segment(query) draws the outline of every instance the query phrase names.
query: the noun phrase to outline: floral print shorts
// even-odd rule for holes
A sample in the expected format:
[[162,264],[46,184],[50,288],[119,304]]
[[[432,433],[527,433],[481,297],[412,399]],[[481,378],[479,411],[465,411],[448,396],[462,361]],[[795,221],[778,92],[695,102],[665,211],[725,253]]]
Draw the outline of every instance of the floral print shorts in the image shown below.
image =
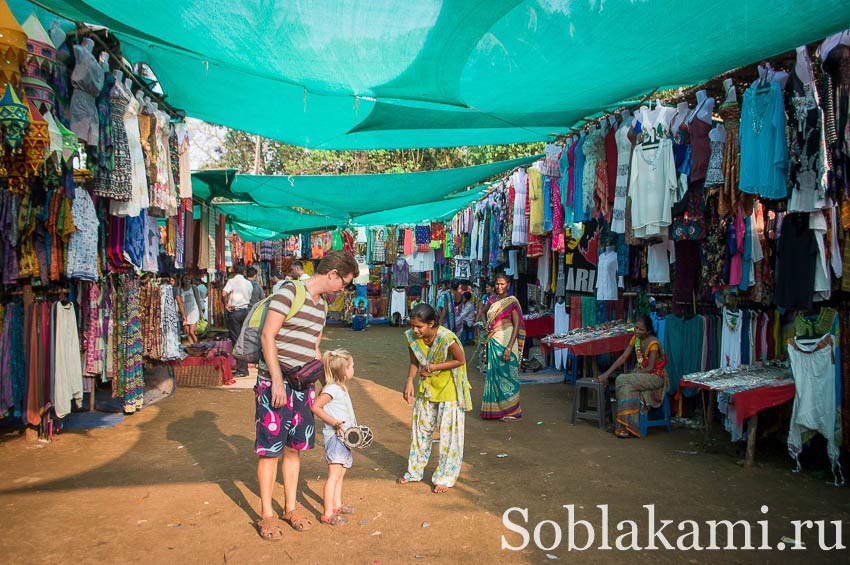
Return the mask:
[[270,380],[259,378],[254,388],[256,399],[256,413],[255,420],[256,428],[255,453],[262,457],[280,457],[285,446],[299,451],[313,449],[315,442],[315,429],[314,418],[311,408],[315,399],[315,388],[311,386],[305,391],[296,391],[284,382],[286,400],[280,408],[272,407],[272,384]]

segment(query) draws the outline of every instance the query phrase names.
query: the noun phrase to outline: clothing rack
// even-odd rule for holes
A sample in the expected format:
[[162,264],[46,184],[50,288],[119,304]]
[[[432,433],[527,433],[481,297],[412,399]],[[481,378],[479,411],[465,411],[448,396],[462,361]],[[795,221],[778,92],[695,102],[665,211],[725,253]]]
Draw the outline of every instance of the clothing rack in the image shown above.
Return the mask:
[[[68,294],[71,292],[65,288],[58,289],[33,289],[29,291],[34,295],[43,294]],[[8,296],[21,296],[25,295],[25,290],[15,290],[1,293]]]
[[[76,27],[75,31],[67,33],[66,36],[89,37],[103,49],[115,63],[115,67],[123,71],[125,75],[138,85],[138,86],[152,101],[156,102],[159,108],[165,111],[175,119],[182,121],[186,116],[185,111],[175,108],[165,101],[166,95],[158,94],[145,84],[130,67],[125,64],[123,56],[115,53],[101,35],[108,37],[109,29],[94,30],[82,22],[75,21]],[[46,11],[65,19],[68,17],[61,14],[54,9],[36,0],[30,0],[31,3]]]

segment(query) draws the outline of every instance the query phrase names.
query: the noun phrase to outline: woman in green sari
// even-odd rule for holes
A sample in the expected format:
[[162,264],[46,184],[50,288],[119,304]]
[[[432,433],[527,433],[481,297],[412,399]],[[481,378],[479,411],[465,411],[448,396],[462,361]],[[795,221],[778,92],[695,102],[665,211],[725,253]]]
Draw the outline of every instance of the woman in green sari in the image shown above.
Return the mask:
[[[410,358],[409,372],[404,391],[404,398],[413,408],[412,432],[407,471],[397,482],[402,485],[422,480],[425,467],[429,460],[434,429],[439,429],[440,447],[438,466],[431,478],[435,493],[445,493],[454,485],[461,469],[463,454],[465,419],[465,412],[472,408],[464,351],[461,342],[454,333],[438,324],[436,311],[429,304],[419,304],[410,311],[410,328],[405,332]],[[417,375],[421,377],[418,388],[414,390],[414,380]]]
[[487,350],[488,360],[482,405],[480,414],[482,419],[501,419],[505,421],[521,418],[522,414],[520,405],[519,364],[525,341],[525,329],[522,311],[516,298],[507,294],[510,282],[506,274],[498,274],[495,281],[496,300],[487,309]]

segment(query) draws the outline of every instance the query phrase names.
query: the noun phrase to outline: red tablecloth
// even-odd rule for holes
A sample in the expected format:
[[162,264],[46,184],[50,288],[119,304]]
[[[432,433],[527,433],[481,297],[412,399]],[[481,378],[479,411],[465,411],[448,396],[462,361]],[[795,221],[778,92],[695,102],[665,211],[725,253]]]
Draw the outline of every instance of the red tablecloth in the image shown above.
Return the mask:
[[[733,394],[733,403],[735,407],[737,422],[739,426],[748,418],[765,409],[783,404],[793,399],[795,395],[795,386],[792,382],[781,386],[769,386],[740,391]],[[701,383],[694,383],[683,379],[679,382],[681,387],[695,388],[706,390],[713,390]]]
[[608,353],[624,351],[629,345],[633,334],[629,333],[620,335],[602,338],[596,340],[578,344],[564,344],[556,343],[550,344],[557,349],[569,349],[574,355],[583,356],[598,355]]
[[545,337],[554,333],[554,315],[549,315],[525,321],[526,337],[533,338]]

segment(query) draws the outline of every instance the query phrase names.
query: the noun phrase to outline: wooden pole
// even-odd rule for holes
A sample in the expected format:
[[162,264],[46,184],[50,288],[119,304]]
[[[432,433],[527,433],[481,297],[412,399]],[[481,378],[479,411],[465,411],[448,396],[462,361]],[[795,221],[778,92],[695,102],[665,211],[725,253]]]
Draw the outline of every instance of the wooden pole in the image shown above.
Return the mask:
[[758,414],[755,414],[748,419],[747,445],[746,446],[746,459],[745,466],[748,468],[752,467],[754,460],[755,449],[757,429],[757,422]]

